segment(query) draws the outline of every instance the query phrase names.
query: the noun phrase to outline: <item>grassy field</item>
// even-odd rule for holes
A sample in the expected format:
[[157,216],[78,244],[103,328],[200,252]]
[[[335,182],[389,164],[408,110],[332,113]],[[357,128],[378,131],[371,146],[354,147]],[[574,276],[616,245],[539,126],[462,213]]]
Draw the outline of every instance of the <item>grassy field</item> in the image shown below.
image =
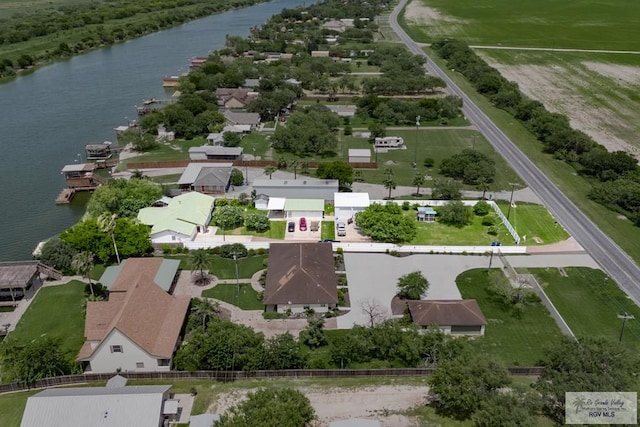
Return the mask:
[[[506,245],[513,244],[513,239],[504,226],[499,225],[499,221],[495,215],[496,226],[498,226],[499,234],[495,236],[488,234],[489,227],[482,225],[482,217],[473,215],[472,219],[472,223],[461,228],[447,225],[438,221],[430,223],[422,222],[417,222],[417,234],[415,238],[407,244],[414,245],[449,245],[453,246],[468,245],[489,245],[494,241],[499,241]],[[415,218],[415,210],[404,211],[405,215]]]
[[23,413],[28,397],[29,397],[41,391],[42,390],[33,390],[35,391],[30,391],[15,393],[0,395],[0,424],[4,427],[19,427],[21,423]]
[[71,357],[75,357],[84,342],[85,300],[84,292],[85,284],[78,281],[72,281],[65,285],[44,287],[38,293],[35,299],[23,315],[16,328],[2,345],[13,343],[26,343],[45,336],[60,339],[62,350]]
[[118,170],[127,170],[129,163],[153,161],[180,160],[184,160],[189,159],[188,148],[205,145],[207,140],[203,137],[198,137],[191,140],[175,140],[169,143],[162,143],[155,149],[141,154],[137,156],[126,159],[120,162],[118,166]]
[[547,244],[559,242],[568,239],[569,235],[560,224],[557,223],[544,206],[532,204],[519,203],[509,211],[509,206],[508,202],[496,202],[502,211],[506,216],[509,212],[509,221],[521,237],[526,235],[526,239],[523,243],[527,245]]
[[[640,308],[633,303],[602,271],[588,268],[564,268],[565,278],[558,269],[552,268],[546,269],[528,269],[529,272],[535,275],[547,294],[576,336],[581,337],[605,337],[612,340],[618,340],[621,328],[621,320],[616,316],[626,312],[640,319]],[[631,351],[638,352],[640,348],[640,324],[638,319],[626,322],[623,342]]]
[[545,346],[557,340],[562,336],[559,329],[545,307],[539,302],[527,304],[521,317],[516,317],[513,313],[506,310],[503,304],[499,301],[487,290],[490,285],[490,278],[486,269],[475,269],[464,272],[455,281],[464,299],[476,299],[488,323],[486,329],[484,337],[473,340],[473,345],[481,352],[489,355],[507,366],[535,366],[542,358]]
[[264,309],[264,305],[258,298],[258,294],[252,287],[250,283],[240,283],[238,295],[238,288],[236,284],[218,284],[212,288],[203,291],[202,296],[216,299],[235,305],[244,310],[260,310]]
[[549,47],[620,50],[639,50],[640,28],[637,24],[637,18],[640,14],[640,3],[621,0],[614,0],[603,2],[596,0],[583,0],[579,2],[560,2],[549,0],[519,2],[517,8],[508,0],[491,0],[480,2],[465,0],[453,2],[445,0],[429,0],[418,3],[435,9],[445,18],[435,21],[431,20],[421,28],[419,41],[426,42],[441,38],[460,38],[472,44]]
[[[473,148],[487,155],[495,161],[497,174],[494,181],[491,185],[491,191],[497,191],[510,189],[509,182],[516,182],[524,185],[520,179],[505,161],[477,131],[470,129],[436,129],[424,130],[387,130],[387,136],[403,136],[406,150],[390,150],[386,153],[377,153],[379,168],[375,170],[362,170],[362,176],[365,182],[380,183],[385,179],[384,169],[388,167],[392,169],[398,186],[411,186],[412,180],[417,170],[424,173],[433,179],[444,178],[439,173],[439,164],[445,159],[465,149]],[[350,136],[342,136],[339,149],[342,155],[347,156],[348,148],[372,148],[367,139]],[[424,168],[423,163],[425,158],[432,158],[436,166],[429,168]],[[417,168],[413,170],[412,163],[416,158]],[[432,184],[432,180],[427,180],[426,184],[427,188]],[[372,161],[376,161],[376,154],[372,152]],[[464,189],[476,189],[472,186],[465,186]]]
[[[245,226],[241,227],[231,230],[226,230],[224,234],[229,235],[248,235],[261,237],[273,239],[284,239],[285,232],[286,226],[286,221],[270,221],[270,228],[263,232],[259,232],[252,230],[248,230]],[[222,230],[218,228],[216,234],[221,235],[223,234]]]
[[334,239],[336,238],[335,233],[335,222],[333,221],[322,221],[321,226],[321,239]]

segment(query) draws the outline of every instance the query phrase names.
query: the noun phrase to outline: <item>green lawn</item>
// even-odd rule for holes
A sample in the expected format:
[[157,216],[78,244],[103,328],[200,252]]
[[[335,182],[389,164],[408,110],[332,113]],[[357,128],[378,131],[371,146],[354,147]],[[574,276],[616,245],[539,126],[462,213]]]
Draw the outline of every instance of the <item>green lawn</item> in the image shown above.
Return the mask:
[[[397,185],[406,186],[411,186],[413,178],[417,170],[435,179],[444,177],[438,172],[441,161],[465,149],[474,147],[494,160],[496,165],[496,176],[490,190],[495,191],[510,189],[509,182],[515,182],[525,185],[506,162],[477,131],[464,129],[422,129],[418,132],[414,130],[387,130],[387,136],[402,136],[407,150],[390,150],[386,153],[377,153],[379,166],[378,170],[361,170],[364,181],[381,184],[385,178],[384,169],[388,167],[392,169]],[[367,139],[350,136],[341,136],[340,154],[346,156],[349,148],[372,148]],[[435,160],[435,166],[430,168],[424,168],[423,163],[426,157]],[[417,169],[411,168],[414,157],[417,161]],[[427,180],[425,187],[431,186],[433,181]],[[372,152],[372,161],[376,161],[376,154]],[[464,189],[477,189],[473,186],[465,186]]]
[[162,143],[155,149],[127,159],[120,162],[118,166],[118,170],[124,170],[128,169],[128,164],[131,163],[155,161],[181,160],[185,160],[189,159],[188,148],[206,145],[206,137],[197,137],[191,140],[175,140],[168,143]]
[[563,227],[558,223],[554,219],[544,206],[524,203],[517,203],[515,208],[508,210],[509,202],[496,202],[505,215],[509,212],[509,220],[521,237],[526,235],[526,240],[522,243],[527,245],[548,244],[565,240],[570,237]]
[[240,283],[239,292],[238,296],[238,288],[236,284],[218,284],[210,289],[203,291],[202,296],[217,299],[235,305],[244,310],[260,310],[264,309],[264,305],[258,298],[258,294],[252,287],[250,283]]
[[48,286],[41,289],[20,320],[16,328],[3,344],[12,343],[25,343],[46,336],[60,339],[62,350],[71,357],[75,357],[84,343],[85,303],[84,289],[86,284],[78,281],[72,281],[65,285],[53,286]]
[[[226,235],[247,235],[263,237],[273,239],[284,239],[285,232],[286,226],[286,221],[270,221],[270,228],[263,232],[259,232],[252,230],[248,230],[245,226],[237,228],[233,230],[226,230]],[[223,234],[219,228],[216,234]]]
[[28,397],[29,397],[41,391],[42,390],[30,391],[0,395],[0,425],[4,427],[19,427],[22,419],[23,413]]
[[[216,276],[220,279],[235,279],[235,263],[233,259],[223,258],[217,255],[211,255],[210,259],[209,268],[210,273]],[[256,255],[243,258],[237,259],[239,277],[245,279],[250,278],[258,271],[266,268],[265,261],[269,255]],[[188,256],[172,255],[165,258],[178,259],[181,261],[180,268],[184,270],[192,270]]]
[[420,36],[416,41],[426,42],[442,38],[452,38],[461,39],[471,44],[478,44],[512,46],[522,46],[622,50],[638,50],[638,38],[640,34],[637,23],[637,18],[640,14],[640,3],[623,0],[612,0],[605,2],[594,0],[583,0],[579,2],[559,2],[552,0],[533,1],[529,0],[519,2],[516,8],[510,0],[490,0],[479,2],[472,0],[462,0],[453,2],[445,0],[428,0],[428,6],[436,9],[444,18],[421,26],[412,32],[412,36]]
[[322,221],[321,226],[321,239],[334,239],[336,238],[335,233],[335,222],[333,221]]
[[535,275],[547,294],[576,336],[581,337],[604,337],[618,341],[621,328],[621,320],[616,317],[620,314],[627,313],[635,316],[636,320],[628,321],[625,326],[623,342],[631,350],[637,353],[640,349],[640,309],[601,270],[573,267],[564,269],[568,277],[563,276],[557,268],[538,269],[527,269]]
[[182,174],[167,174],[169,175],[164,175],[152,177],[150,177],[151,180],[158,183],[162,184],[173,183],[177,183]]
[[455,281],[464,299],[476,299],[487,321],[485,336],[473,340],[473,344],[479,352],[484,353],[508,366],[535,366],[543,357],[545,345],[558,340],[562,335],[559,329],[545,307],[539,302],[527,305],[520,319],[516,317],[505,309],[501,302],[497,301],[487,290],[490,284],[490,279],[486,269],[476,269],[463,272]]

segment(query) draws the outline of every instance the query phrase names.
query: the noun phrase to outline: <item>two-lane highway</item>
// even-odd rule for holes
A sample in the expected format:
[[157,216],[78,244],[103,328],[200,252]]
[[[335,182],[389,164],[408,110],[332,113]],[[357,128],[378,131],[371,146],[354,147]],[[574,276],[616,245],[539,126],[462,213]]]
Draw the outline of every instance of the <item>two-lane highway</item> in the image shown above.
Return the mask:
[[636,304],[640,304],[640,270],[634,261],[569,200],[554,183],[549,180],[538,167],[531,162],[528,158],[448,76],[445,72],[432,62],[424,52],[404,31],[397,22],[398,15],[408,0],[401,0],[389,17],[390,26],[413,53],[423,56],[427,59],[426,68],[430,74],[439,76],[446,82],[448,91],[463,99],[463,111],[466,116],[505,159],[544,203],[554,216],[601,267],[608,275],[612,277],[625,292],[635,300]]

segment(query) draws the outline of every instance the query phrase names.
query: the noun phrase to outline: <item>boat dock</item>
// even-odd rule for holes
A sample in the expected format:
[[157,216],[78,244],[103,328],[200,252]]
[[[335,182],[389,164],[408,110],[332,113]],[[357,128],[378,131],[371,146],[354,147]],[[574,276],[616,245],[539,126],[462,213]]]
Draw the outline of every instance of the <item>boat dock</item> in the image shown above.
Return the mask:
[[60,192],[56,198],[55,203],[58,204],[66,204],[70,203],[74,196],[77,190],[69,188],[65,188]]

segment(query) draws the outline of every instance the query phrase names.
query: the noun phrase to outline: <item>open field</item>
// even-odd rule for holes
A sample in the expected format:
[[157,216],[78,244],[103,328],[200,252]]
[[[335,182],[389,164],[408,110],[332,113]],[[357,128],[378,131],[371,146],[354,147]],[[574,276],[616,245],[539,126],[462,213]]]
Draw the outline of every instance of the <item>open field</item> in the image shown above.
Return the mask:
[[640,14],[640,3],[621,0],[613,0],[605,2],[594,0],[583,0],[579,2],[560,2],[549,0],[519,2],[517,8],[510,0],[490,0],[482,2],[467,0],[453,2],[445,0],[414,0],[409,6],[405,15],[408,23],[421,25],[422,37],[415,40],[425,42],[441,38],[458,38],[473,44],[517,46],[550,47],[620,50],[639,50],[640,28],[637,24],[637,18]]
[[[416,170],[423,172],[428,176],[425,187],[430,187],[433,183],[433,179],[444,178],[439,173],[439,166],[441,161],[465,149],[473,148],[489,156],[496,162],[496,177],[491,186],[491,191],[508,190],[510,182],[524,183],[478,132],[472,129],[443,129],[421,130],[413,130],[387,130],[387,136],[400,136],[404,138],[404,143],[407,148],[403,150],[390,150],[386,153],[377,153],[379,169],[361,171],[364,181],[381,184],[385,178],[384,169],[388,167],[394,171],[394,178],[398,186],[411,186]],[[342,136],[339,149],[346,157],[349,148],[372,148],[367,139],[350,136]],[[434,159],[434,167],[424,168],[423,163],[426,157]],[[416,158],[417,168],[413,170],[412,163]],[[372,161],[375,161],[376,154],[372,152]],[[465,189],[477,189],[472,186],[466,186]]]
[[72,281],[67,284],[56,286],[50,286],[40,289],[35,299],[30,305],[19,322],[15,330],[3,344],[16,343],[26,343],[42,337],[51,337],[60,340],[62,350],[70,357],[75,357],[84,342],[84,308],[85,299],[84,292],[85,284],[78,281]]
[[531,273],[535,275],[547,294],[576,336],[581,337],[605,337],[612,340],[618,340],[621,328],[621,321],[616,315],[627,313],[635,316],[636,320],[628,321],[625,326],[623,342],[631,351],[636,352],[640,349],[640,310],[602,271],[588,268],[563,268],[566,278],[559,269],[526,269]]
[[[217,255],[212,255],[209,264],[209,273],[220,279],[235,279],[235,263],[233,259],[223,258]],[[267,255],[256,255],[237,259],[239,277],[243,279],[251,278],[257,271],[267,268],[263,262],[267,259]],[[178,259],[181,261],[180,268],[184,270],[192,270],[188,256],[171,255],[165,258]]]
[[244,310],[264,310],[264,305],[258,298],[258,293],[252,288],[250,283],[239,283],[239,294],[238,291],[238,286],[235,284],[228,284],[222,283],[215,286],[202,292],[202,296],[216,299],[235,305]]
[[565,240],[570,237],[561,225],[557,223],[544,206],[532,204],[519,203],[509,211],[508,206],[508,202],[498,202],[498,206],[505,215],[509,214],[509,221],[521,237],[526,235],[526,240],[523,244],[530,245],[547,244],[559,242]]
[[507,311],[501,301],[497,300],[494,295],[487,291],[491,283],[487,269],[475,269],[464,272],[455,279],[463,299],[476,299],[488,323],[486,329],[484,337],[474,339],[472,343],[481,352],[489,355],[507,366],[535,366],[542,358],[545,346],[557,340],[562,336],[560,331],[544,305],[540,302],[527,304],[521,316],[517,317],[513,312]]

